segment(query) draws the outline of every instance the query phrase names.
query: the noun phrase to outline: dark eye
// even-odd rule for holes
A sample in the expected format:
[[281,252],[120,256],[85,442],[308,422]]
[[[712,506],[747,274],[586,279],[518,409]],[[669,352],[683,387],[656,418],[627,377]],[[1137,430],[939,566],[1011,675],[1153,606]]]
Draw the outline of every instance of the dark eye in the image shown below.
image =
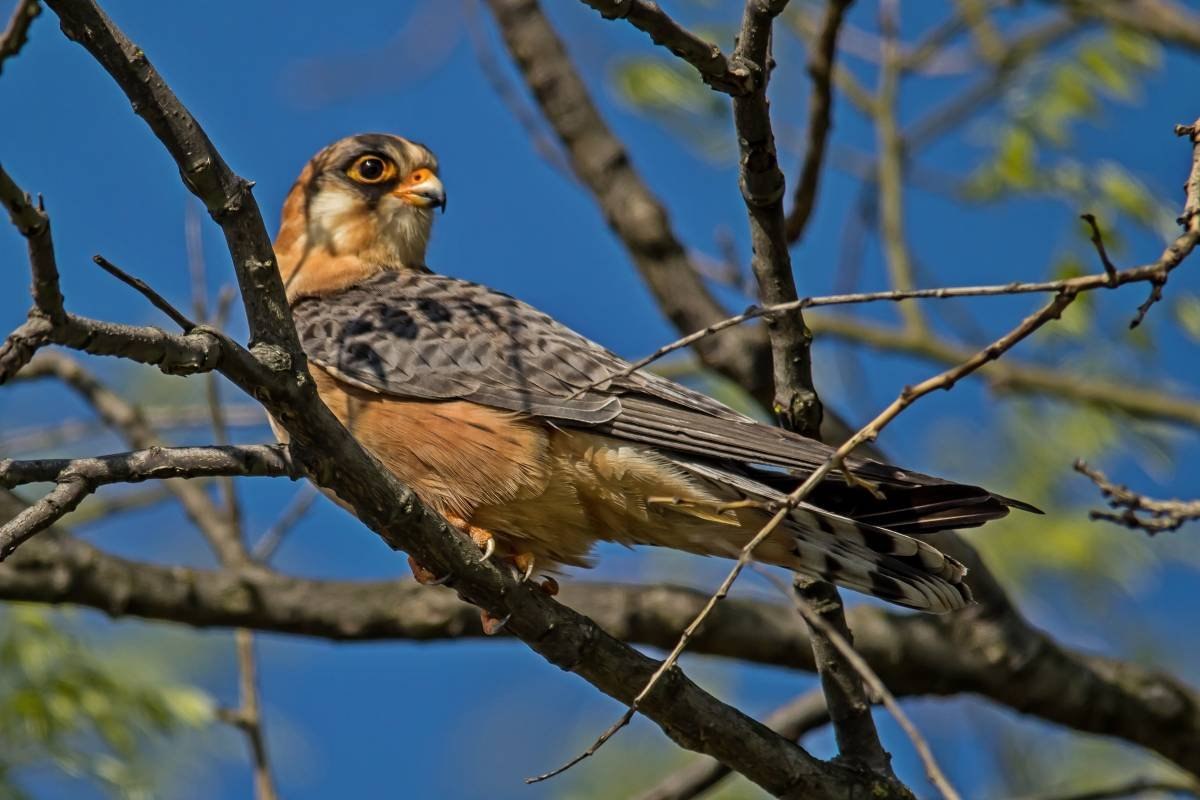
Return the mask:
[[369,158],[360,163],[358,171],[361,177],[367,180],[378,180],[383,174],[384,170],[384,166],[381,160],[374,158]]
[[390,161],[378,156],[368,155],[358,158],[346,173],[357,182],[372,184],[381,182],[395,175],[395,168]]

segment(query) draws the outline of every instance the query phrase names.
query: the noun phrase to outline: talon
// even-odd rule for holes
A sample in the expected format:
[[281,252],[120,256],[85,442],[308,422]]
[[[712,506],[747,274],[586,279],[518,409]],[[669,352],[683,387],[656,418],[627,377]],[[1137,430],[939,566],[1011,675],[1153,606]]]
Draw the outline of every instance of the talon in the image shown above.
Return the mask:
[[496,548],[495,539],[490,537],[489,537],[483,545],[483,553],[480,560],[480,563],[487,562],[495,552]]
[[480,614],[483,631],[486,636],[493,636],[500,632],[511,618],[511,613],[502,618],[498,618],[492,615],[487,610],[481,610]]
[[513,557],[513,563],[517,570],[521,582],[528,582],[532,576],[535,568],[536,558],[530,553],[519,553]]
[[422,585],[429,586],[435,586],[445,584],[452,576],[449,574],[439,577],[432,572],[421,565],[413,558],[409,555],[408,563],[415,580]]
[[542,580],[540,587],[543,592],[552,597],[557,596],[560,588],[558,583],[553,577],[545,576]]

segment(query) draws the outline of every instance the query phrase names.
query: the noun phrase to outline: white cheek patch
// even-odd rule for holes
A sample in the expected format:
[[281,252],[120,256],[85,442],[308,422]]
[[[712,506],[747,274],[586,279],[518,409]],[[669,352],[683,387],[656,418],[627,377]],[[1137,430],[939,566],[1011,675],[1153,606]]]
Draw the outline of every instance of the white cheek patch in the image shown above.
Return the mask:
[[348,225],[351,216],[361,214],[361,200],[343,192],[326,190],[318,193],[312,199],[308,210],[310,233],[317,241],[328,242],[333,245],[332,250],[337,253],[344,249],[347,239],[351,232],[352,225]]

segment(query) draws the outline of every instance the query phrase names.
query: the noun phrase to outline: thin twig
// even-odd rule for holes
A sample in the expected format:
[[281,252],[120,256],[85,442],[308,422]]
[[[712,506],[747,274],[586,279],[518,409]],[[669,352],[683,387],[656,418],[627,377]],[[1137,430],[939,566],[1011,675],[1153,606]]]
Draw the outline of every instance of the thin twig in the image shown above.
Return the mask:
[[1110,481],[1104,473],[1087,465],[1083,460],[1077,460],[1074,465],[1075,470],[1085,475],[1095,483],[1110,506],[1115,509],[1120,509],[1119,513],[1093,510],[1088,514],[1092,520],[1106,520],[1120,524],[1132,529],[1140,529],[1151,535],[1177,530],[1187,522],[1200,520],[1200,500],[1158,500],[1133,492],[1125,486]]
[[296,493],[289,504],[253,547],[252,554],[256,561],[265,563],[270,561],[285,537],[306,515],[320,496],[320,492],[311,484],[305,484]]
[[108,273],[119,280],[142,294],[148,301],[172,320],[186,333],[190,332],[197,327],[195,323],[154,290],[144,281],[122,270],[102,256],[98,254],[93,256],[93,261]]
[[[915,274],[911,253],[905,231],[903,195],[904,150],[898,120],[897,104],[901,69],[901,57],[898,45],[899,7],[897,0],[879,0],[879,24],[883,40],[883,58],[876,95],[876,114],[874,118],[878,151],[879,233],[882,242],[890,285],[896,290],[907,291],[915,287]],[[914,304],[900,306],[901,317],[907,330],[920,331],[928,327],[920,307]]]
[[832,123],[833,92],[831,87],[834,61],[839,33],[845,13],[852,0],[829,0],[809,57],[807,68],[811,80],[805,152],[800,174],[793,195],[793,206],[786,219],[786,236],[790,243],[797,243],[803,235],[815,206],[828,138]]
[[1091,241],[1095,247],[1111,286],[1116,286],[1119,279],[1118,271],[1108,255],[1096,217],[1090,213],[1085,213],[1080,216],[1089,226],[1091,230]]
[[[1192,168],[1185,184],[1186,203],[1183,212],[1178,219],[1179,224],[1189,233],[1200,237],[1200,118],[1189,125],[1175,125],[1175,132],[1177,136],[1189,138],[1193,146]],[[1147,298],[1138,308],[1134,317],[1128,326],[1132,329],[1139,326],[1152,306],[1163,298],[1163,289],[1173,268],[1179,264],[1177,260],[1151,280],[1151,290]]]
[[765,306],[753,306],[741,313],[724,319],[705,328],[686,335],[633,362],[626,368],[610,374],[574,392],[571,397],[579,396],[610,381],[626,377],[669,354],[729,328],[769,315],[777,316],[800,309],[879,302],[897,302],[916,299],[936,299],[974,297],[990,297],[1034,293],[1085,292],[1103,288],[1114,288],[1132,283],[1152,281],[1170,263],[1165,257],[1179,255],[1180,259],[1200,241],[1200,236],[1185,234],[1156,262],[1127,269],[1118,273],[1115,281],[1106,274],[1097,273],[1060,280],[925,289],[893,290],[806,297],[789,302]]
[[239,628],[234,631],[239,675],[239,707],[236,712],[236,724],[245,734],[251,754],[256,800],[275,800],[278,796],[274,784],[270,767],[260,702],[253,632],[245,628]]

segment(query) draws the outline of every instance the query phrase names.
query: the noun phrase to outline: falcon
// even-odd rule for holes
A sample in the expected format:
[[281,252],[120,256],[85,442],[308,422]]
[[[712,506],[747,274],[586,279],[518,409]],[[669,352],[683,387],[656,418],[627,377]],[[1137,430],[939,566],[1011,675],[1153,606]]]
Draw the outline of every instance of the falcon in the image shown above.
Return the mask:
[[[758,422],[708,397],[644,370],[628,371],[628,362],[518,299],[481,285],[432,272],[424,261],[436,210],[446,208],[446,195],[435,156],[421,144],[383,133],[343,138],[319,152],[305,167],[286,199],[275,249],[299,336],[321,397],[350,432],[423,501],[478,544],[486,557],[508,559],[528,580],[535,570],[588,566],[597,541],[659,546],[704,555],[732,556],[765,525],[797,482],[828,459],[832,449],[817,441]],[[935,612],[954,610],[970,602],[964,566],[920,538],[932,532],[977,525],[1006,515],[1011,507],[1037,509],[987,491],[865,459],[847,458],[842,471],[833,471],[754,552],[757,559],[911,608]],[[434,577],[413,561],[416,578],[429,582]]]

